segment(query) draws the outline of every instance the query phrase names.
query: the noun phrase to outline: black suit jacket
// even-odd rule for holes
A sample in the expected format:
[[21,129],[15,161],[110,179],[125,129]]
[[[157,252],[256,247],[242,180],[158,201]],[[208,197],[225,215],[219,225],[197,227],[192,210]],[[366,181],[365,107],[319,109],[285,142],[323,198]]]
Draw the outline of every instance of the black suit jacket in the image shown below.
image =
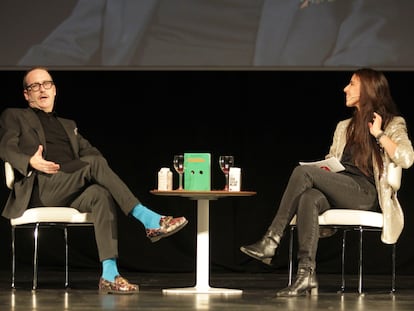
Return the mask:
[[[37,150],[39,145],[43,145],[44,155],[47,155],[47,149],[45,135],[43,128],[35,112],[30,108],[8,108],[1,113],[0,122],[0,157],[3,161],[7,161],[13,166],[16,175],[14,185],[11,191],[2,214],[5,218],[13,218],[21,216],[28,207],[33,188],[36,172],[29,164],[29,160]],[[77,159],[87,155],[101,155],[100,151],[91,145],[88,140],[82,137],[78,132],[75,121],[58,117],[69,138],[71,146]]]

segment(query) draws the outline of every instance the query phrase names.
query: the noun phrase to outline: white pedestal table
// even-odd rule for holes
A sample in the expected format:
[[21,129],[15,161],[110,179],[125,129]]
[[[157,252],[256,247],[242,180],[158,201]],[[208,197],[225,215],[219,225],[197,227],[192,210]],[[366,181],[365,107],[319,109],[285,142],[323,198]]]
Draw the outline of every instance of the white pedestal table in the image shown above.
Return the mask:
[[209,283],[209,273],[210,269],[209,254],[209,201],[227,197],[238,197],[251,196],[257,193],[253,191],[223,191],[219,190],[205,191],[194,191],[178,190],[166,191],[152,190],[151,193],[155,195],[170,196],[176,196],[185,197],[197,201],[197,234],[196,257],[196,279],[195,286],[191,287],[177,288],[163,289],[163,294],[238,294],[242,294],[242,290],[238,289],[222,288],[211,287]]

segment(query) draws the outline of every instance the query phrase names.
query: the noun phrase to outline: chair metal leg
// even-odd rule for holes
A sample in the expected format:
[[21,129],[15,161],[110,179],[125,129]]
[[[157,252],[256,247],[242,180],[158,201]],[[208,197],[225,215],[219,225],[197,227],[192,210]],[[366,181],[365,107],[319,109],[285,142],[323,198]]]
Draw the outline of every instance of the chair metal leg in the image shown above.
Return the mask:
[[69,286],[68,268],[68,237],[67,226],[64,226],[64,231],[65,249],[65,288],[68,288]]
[[395,293],[396,289],[396,243],[392,245],[392,281],[391,292],[392,294]]
[[360,225],[359,230],[359,234],[360,232],[359,239],[359,273],[358,292],[360,294],[362,294],[363,288],[363,229]]
[[342,245],[341,262],[341,292],[344,292],[345,290],[345,257],[346,239],[346,235],[347,231],[345,228],[343,231],[342,241]]
[[12,273],[11,288],[14,289],[15,289],[15,272],[16,268],[15,247],[15,226],[12,226],[11,229],[11,239],[12,259]]
[[289,287],[292,283],[293,271],[293,246],[294,232],[295,228],[296,227],[292,226],[290,227],[290,231],[289,250],[289,258],[288,277],[288,285]]
[[[341,265],[341,292],[345,292],[346,283],[345,278],[345,261],[346,243],[346,239],[347,231],[352,230],[359,230],[359,244],[358,281],[358,293],[363,296],[363,238],[364,226],[354,226],[352,229],[343,228],[342,244]],[[294,233],[295,227],[293,224],[290,228],[289,253],[288,275],[288,286],[292,285],[293,267],[293,255]],[[392,272],[391,289],[391,293],[395,293],[396,289],[396,244],[392,244]]]
[[38,241],[39,227],[39,223],[36,223],[34,230],[34,248],[33,267],[33,285],[32,289],[35,290],[36,290],[37,286],[38,266]]

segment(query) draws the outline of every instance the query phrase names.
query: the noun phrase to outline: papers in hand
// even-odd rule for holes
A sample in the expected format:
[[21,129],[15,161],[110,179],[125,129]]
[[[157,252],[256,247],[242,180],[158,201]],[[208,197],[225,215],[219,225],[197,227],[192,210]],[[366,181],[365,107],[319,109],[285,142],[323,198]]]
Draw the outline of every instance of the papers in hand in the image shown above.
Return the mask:
[[326,159],[318,161],[304,162],[299,162],[300,165],[312,165],[327,170],[327,171],[338,172],[345,170],[345,168],[336,157],[331,157]]

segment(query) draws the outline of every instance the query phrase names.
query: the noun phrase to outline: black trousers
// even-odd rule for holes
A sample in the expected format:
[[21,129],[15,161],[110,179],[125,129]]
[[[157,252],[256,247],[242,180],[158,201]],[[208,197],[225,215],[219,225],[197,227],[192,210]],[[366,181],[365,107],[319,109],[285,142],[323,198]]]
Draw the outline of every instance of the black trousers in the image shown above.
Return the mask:
[[281,236],[295,214],[297,215],[298,253],[297,255],[298,259],[299,267],[311,267],[316,268],[316,255],[319,238],[319,229],[318,216],[330,208],[338,208],[364,210],[376,210],[378,207],[378,201],[377,192],[375,186],[362,176],[352,176],[340,173],[335,173],[316,167],[304,165],[305,166],[298,166],[293,170],[281,200],[276,214],[269,229]]
[[86,156],[81,158],[87,165],[71,173],[59,172],[56,174],[38,174],[37,179],[39,200],[46,206],[70,206],[77,209],[81,212],[90,212],[93,218],[95,235],[100,261],[105,259],[118,257],[118,243],[117,220],[116,209],[118,205],[125,215],[129,215],[131,211],[139,202],[138,198],[134,195],[126,185],[119,177],[109,166],[105,158],[101,156]]

